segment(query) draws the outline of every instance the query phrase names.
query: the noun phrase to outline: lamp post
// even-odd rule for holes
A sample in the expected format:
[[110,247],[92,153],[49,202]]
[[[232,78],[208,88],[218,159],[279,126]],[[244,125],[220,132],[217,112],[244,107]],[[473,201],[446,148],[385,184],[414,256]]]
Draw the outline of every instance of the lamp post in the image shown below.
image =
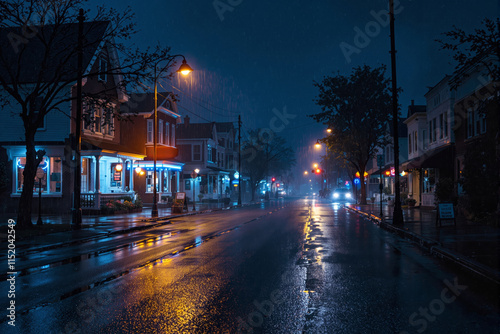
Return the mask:
[[167,58],[168,60],[167,64],[157,73],[157,67],[159,62],[154,63],[154,115],[153,138],[154,145],[153,162],[153,198],[152,217],[158,217],[157,196],[157,173],[156,169],[157,155],[157,137],[158,133],[157,126],[158,119],[157,112],[157,82],[160,76],[169,66],[174,59],[178,57],[182,57],[183,61],[181,65],[177,71],[178,72],[184,75],[187,75],[193,71],[191,67],[187,63],[183,55],[174,55]]
[[[241,126],[242,124],[241,119],[241,115],[238,115],[238,174],[240,177],[241,173]],[[241,185],[240,178],[238,178],[238,206],[242,206],[242,189]]]
[[193,211],[195,211],[195,182],[198,175],[200,171],[199,169],[195,169],[191,174],[191,175],[193,179]]
[[404,223],[400,197],[399,159],[399,145],[398,138],[399,140],[398,127],[398,104],[396,72],[396,55],[395,44],[394,21],[394,0],[389,0],[390,30],[391,52],[392,91],[393,123],[394,158],[395,178],[395,198],[393,216],[393,225],[403,225]]

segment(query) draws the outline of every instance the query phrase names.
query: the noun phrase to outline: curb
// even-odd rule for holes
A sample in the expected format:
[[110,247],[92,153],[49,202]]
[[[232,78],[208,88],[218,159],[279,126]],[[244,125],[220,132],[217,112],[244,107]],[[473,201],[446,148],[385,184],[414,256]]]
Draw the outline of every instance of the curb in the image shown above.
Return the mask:
[[346,209],[359,214],[378,225],[384,229],[416,243],[422,248],[428,251],[432,255],[436,256],[445,261],[450,262],[461,267],[461,268],[487,279],[500,286],[500,272],[471,259],[463,255],[450,250],[444,247],[437,241],[423,237],[406,229],[394,226],[385,222],[380,218],[372,214],[369,214],[354,208],[344,206]]

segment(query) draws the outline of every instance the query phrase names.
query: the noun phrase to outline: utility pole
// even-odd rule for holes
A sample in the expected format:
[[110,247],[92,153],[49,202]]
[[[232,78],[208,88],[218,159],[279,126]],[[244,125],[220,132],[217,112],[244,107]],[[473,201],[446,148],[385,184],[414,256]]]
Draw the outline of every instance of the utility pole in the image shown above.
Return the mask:
[[80,9],[78,19],[78,40],[77,51],[78,55],[77,74],[77,88],[76,93],[77,97],[76,102],[75,129],[75,139],[74,143],[75,147],[74,186],[72,216],[72,224],[74,229],[80,229],[82,222],[82,212],[80,204],[81,188],[81,129],[82,107],[82,90],[83,68],[83,31],[84,13],[83,9]]
[[241,169],[241,126],[242,124],[241,119],[241,115],[238,115],[238,171],[239,175],[238,182],[238,206],[242,206],[242,195],[241,180],[242,176]]
[[393,225],[403,225],[404,223],[402,210],[401,206],[400,191],[399,159],[399,150],[398,117],[398,98],[396,74],[396,52],[395,48],[394,15],[394,0],[389,0],[390,22],[391,60],[392,82],[393,118],[393,130],[394,152],[395,183],[395,199],[393,217]]

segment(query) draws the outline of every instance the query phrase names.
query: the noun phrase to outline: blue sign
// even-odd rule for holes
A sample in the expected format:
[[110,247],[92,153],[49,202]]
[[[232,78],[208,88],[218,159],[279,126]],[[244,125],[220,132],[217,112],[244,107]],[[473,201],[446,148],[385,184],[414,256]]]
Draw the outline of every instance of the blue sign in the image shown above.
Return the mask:
[[354,181],[355,184],[360,184],[360,179],[359,178],[355,178]]

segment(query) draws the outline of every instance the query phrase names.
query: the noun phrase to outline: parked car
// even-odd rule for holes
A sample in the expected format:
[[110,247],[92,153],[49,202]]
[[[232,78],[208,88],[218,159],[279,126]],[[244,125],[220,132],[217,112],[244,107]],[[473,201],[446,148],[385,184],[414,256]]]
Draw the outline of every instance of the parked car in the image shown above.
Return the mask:
[[336,188],[332,193],[331,197],[334,203],[351,203],[355,202],[354,196],[352,194],[351,190],[346,188]]

